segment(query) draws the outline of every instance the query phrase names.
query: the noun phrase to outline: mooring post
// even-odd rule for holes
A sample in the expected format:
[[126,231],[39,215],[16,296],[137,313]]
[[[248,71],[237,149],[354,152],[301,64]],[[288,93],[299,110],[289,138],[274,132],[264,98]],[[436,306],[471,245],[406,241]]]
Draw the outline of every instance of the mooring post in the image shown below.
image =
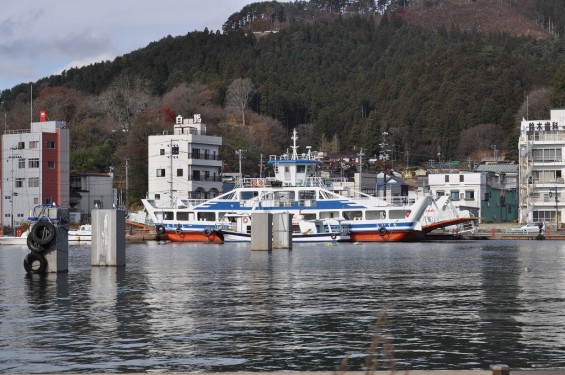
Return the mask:
[[271,251],[273,247],[273,214],[269,213],[253,213],[251,216],[251,251]]
[[125,266],[125,213],[123,210],[103,209],[96,209],[91,211],[92,219],[92,233],[91,256],[91,266]]
[[494,364],[496,365],[491,365],[490,368],[492,371],[492,375],[509,375],[510,373],[510,369],[508,365],[502,364]]
[[282,213],[278,213],[273,215],[273,248],[278,249],[292,249],[292,215],[287,212]]

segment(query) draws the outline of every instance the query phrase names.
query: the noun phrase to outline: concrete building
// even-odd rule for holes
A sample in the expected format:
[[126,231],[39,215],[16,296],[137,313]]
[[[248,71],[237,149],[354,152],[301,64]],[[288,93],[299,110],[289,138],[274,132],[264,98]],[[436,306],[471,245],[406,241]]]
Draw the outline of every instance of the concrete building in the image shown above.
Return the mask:
[[222,137],[206,135],[206,125],[201,122],[200,115],[196,114],[192,119],[184,119],[180,116],[176,117],[173,135],[166,134],[150,136],[148,140],[148,198],[155,199],[157,205],[163,207],[175,207],[177,199],[210,199],[222,193],[222,181],[221,174],[222,162],[219,158],[219,149],[222,144]]
[[90,217],[92,209],[110,209],[116,207],[116,191],[113,187],[113,173],[70,173],[70,186],[71,192],[69,210],[69,215],[72,221],[77,223],[82,222],[90,222]]
[[520,223],[542,221],[551,225],[561,227],[563,222],[563,210],[565,206],[563,200],[565,189],[565,161],[563,157],[565,145],[565,109],[551,109],[550,119],[542,120],[529,120],[523,119],[521,123],[519,143],[519,154],[520,160],[519,164],[520,178],[519,192],[520,200],[520,210],[519,217]]
[[486,186],[487,190],[481,203],[481,220],[485,222],[499,223],[500,222],[517,222],[519,214],[518,179],[519,166],[517,164],[501,163],[484,163],[476,167],[475,172],[486,173]]
[[56,204],[63,207],[69,207],[69,162],[70,148],[69,131],[64,121],[31,122],[30,130],[18,130],[5,133],[2,137],[2,198],[1,202],[2,222],[3,227],[14,227],[28,220],[30,209],[39,204]]
[[449,195],[454,205],[462,210],[467,210],[475,217],[481,218],[481,200],[486,199],[487,185],[487,173],[461,172],[447,172],[445,173],[436,173],[428,175],[428,180],[430,192],[434,198],[442,196]]

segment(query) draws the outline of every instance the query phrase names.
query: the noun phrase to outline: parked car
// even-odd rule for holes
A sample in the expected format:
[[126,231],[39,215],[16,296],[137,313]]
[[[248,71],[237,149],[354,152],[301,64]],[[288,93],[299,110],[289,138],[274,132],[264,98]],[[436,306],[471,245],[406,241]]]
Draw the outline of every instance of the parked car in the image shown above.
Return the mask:
[[541,222],[533,222],[525,225],[521,227],[516,229],[515,231],[524,233],[533,234],[538,234],[540,231],[540,226],[543,234],[546,230],[546,226],[545,223]]

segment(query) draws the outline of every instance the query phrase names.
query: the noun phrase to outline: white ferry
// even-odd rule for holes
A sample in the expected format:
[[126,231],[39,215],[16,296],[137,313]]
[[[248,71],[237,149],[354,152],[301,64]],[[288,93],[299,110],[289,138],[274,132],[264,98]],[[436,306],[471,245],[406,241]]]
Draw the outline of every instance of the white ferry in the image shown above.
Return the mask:
[[310,149],[305,153],[299,154],[296,142],[298,138],[294,130],[292,152],[279,156],[271,155],[268,162],[275,172],[275,177],[263,178],[245,178],[240,180],[234,189],[214,198],[200,202],[178,199],[175,208],[158,208],[153,200],[143,198],[142,202],[158,234],[172,241],[185,242],[205,242],[220,243],[232,241],[250,241],[252,214],[256,212],[287,213],[292,214],[293,242],[315,241],[411,241],[423,239],[430,230],[460,223],[458,218],[437,221],[430,219],[433,213],[444,211],[438,207],[430,211],[435,202],[430,196],[422,197],[411,206],[406,200],[398,206],[392,206],[382,199],[349,189],[343,180],[322,179],[317,171],[321,161],[316,159]]

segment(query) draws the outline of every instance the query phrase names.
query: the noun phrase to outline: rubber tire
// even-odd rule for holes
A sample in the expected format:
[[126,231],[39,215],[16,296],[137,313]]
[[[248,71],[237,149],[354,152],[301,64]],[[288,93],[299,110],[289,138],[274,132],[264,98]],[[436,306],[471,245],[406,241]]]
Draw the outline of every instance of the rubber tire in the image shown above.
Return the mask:
[[337,236],[334,234],[332,234],[331,237],[332,240],[335,240]]
[[381,236],[385,236],[387,233],[387,229],[384,227],[380,227],[378,231],[379,235]]
[[212,231],[210,229],[206,228],[205,230],[204,228],[203,234],[207,237],[209,237],[211,235]]
[[165,227],[162,225],[157,225],[156,228],[156,233],[159,235],[161,235],[165,233]]
[[28,235],[27,240],[27,245],[29,250],[34,253],[42,253],[46,251],[48,249],[47,248],[33,240],[33,238],[32,237]]
[[41,274],[45,273],[47,266],[47,260],[42,254],[29,252],[24,259],[24,268],[27,273],[32,273]]
[[47,245],[51,243],[56,237],[56,230],[55,226],[51,223],[47,221],[39,221],[32,226],[29,236],[38,244],[41,245]]

